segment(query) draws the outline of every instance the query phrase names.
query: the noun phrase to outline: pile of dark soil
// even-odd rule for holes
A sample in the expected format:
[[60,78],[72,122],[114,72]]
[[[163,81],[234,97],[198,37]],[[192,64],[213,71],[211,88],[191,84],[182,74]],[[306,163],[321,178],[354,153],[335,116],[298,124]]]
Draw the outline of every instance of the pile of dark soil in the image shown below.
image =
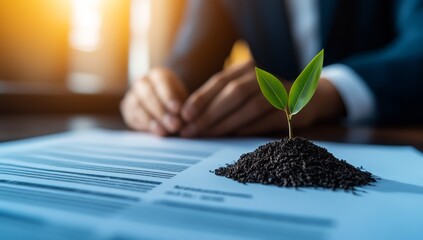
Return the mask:
[[355,187],[368,185],[377,181],[371,173],[355,167],[349,164],[344,160],[340,160],[335,157],[324,148],[320,147],[305,139],[296,137],[292,139],[285,139],[268,143],[259,147],[255,151],[241,155],[240,159],[235,163],[219,168],[214,171],[216,175],[228,177],[242,183],[257,183],[287,187],[309,187],[351,190],[355,190]]

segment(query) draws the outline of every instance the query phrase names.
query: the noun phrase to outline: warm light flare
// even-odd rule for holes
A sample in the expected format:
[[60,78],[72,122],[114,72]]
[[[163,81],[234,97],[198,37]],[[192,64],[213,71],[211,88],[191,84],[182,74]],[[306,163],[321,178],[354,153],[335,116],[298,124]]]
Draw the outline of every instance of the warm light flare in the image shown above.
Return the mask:
[[102,27],[101,0],[72,0],[71,5],[71,22],[70,43],[71,47],[81,51],[90,52],[97,50],[99,46],[100,42],[100,35]]

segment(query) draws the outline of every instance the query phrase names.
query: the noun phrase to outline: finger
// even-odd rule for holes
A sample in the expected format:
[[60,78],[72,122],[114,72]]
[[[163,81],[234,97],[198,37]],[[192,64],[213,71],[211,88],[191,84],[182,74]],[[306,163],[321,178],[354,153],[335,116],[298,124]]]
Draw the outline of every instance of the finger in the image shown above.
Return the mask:
[[193,121],[196,117],[200,115],[207,106],[213,99],[227,84],[230,80],[235,79],[241,76],[247,69],[251,67],[252,63],[243,64],[224,70],[214,75],[201,87],[188,98],[182,109],[182,116],[184,120],[188,122]]
[[138,100],[139,104],[145,108],[152,117],[156,119],[160,119],[164,116],[165,112],[165,110],[155,93],[153,88],[148,77],[145,77],[140,80],[136,81],[134,84],[134,92]]
[[[220,120],[229,115],[237,111],[251,96],[254,92],[258,93],[260,91],[257,83],[255,79],[255,75],[245,74],[241,79],[232,81],[221,91],[202,114],[192,123],[187,124],[186,128],[182,129],[181,133],[183,136],[192,137],[203,133],[210,128]],[[265,106],[267,104],[262,104]]]
[[258,135],[275,131],[287,130],[287,126],[286,121],[284,123],[285,116],[283,111],[273,110],[259,120],[247,125],[236,131],[235,135],[242,136],[251,136]]
[[253,96],[250,100],[237,111],[226,118],[222,120],[214,127],[209,131],[205,132],[207,136],[220,136],[230,134],[247,125],[260,120],[263,117],[270,113],[268,111],[274,111],[272,106],[270,106],[262,94],[258,94]]
[[188,95],[186,88],[176,75],[172,72],[167,70],[161,69],[156,69],[151,71],[149,75],[151,84],[154,90],[162,104],[166,107],[168,111],[174,114],[179,114],[181,108],[183,103],[186,99]]
[[149,121],[149,119],[147,119],[139,121],[135,119],[135,115],[134,113],[135,111],[139,111],[136,97],[132,91],[129,91],[125,96],[120,105],[120,108],[122,113],[123,119],[127,126],[135,130],[144,131],[148,130],[146,126]]
[[165,108],[157,96],[150,82],[150,78],[144,78],[134,83],[134,91],[137,98],[140,106],[147,111],[147,112],[155,121],[154,125],[160,125],[168,132],[172,133],[178,130],[178,127],[180,127],[179,119],[172,115],[168,114]]
[[142,131],[149,131],[156,135],[165,136],[166,132],[160,125],[155,122],[147,112],[143,109],[141,105],[139,105],[135,95],[131,90],[125,97],[121,104],[121,109],[124,120],[127,125],[131,128],[135,130]]

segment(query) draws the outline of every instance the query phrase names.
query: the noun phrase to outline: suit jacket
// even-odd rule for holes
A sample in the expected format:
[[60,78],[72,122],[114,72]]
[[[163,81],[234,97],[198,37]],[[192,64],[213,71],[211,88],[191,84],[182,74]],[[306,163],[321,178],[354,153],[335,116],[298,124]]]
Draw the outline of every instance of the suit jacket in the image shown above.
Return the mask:
[[[321,42],[325,52],[325,64],[342,63],[352,68],[364,79],[376,98],[376,117],[379,122],[423,122],[423,0],[319,0]],[[179,73],[191,90],[197,88],[213,74],[219,71],[233,44],[239,38],[247,41],[257,66],[265,69],[285,79],[294,79],[301,71],[291,35],[289,20],[284,0],[191,0],[188,5],[183,23],[176,42],[167,64]]]

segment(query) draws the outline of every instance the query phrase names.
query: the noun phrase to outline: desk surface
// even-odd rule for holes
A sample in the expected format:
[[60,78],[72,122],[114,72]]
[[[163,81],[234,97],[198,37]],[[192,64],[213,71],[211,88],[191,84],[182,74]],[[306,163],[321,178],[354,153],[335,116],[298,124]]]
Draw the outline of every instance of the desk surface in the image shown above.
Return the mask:
[[[67,236],[74,239],[101,237],[126,239],[167,237],[172,238],[217,239],[225,237],[277,239],[283,237],[305,239],[422,239],[423,207],[423,183],[421,155],[408,148],[397,149],[364,147],[365,152],[356,147],[327,145],[333,153],[357,166],[362,166],[381,177],[376,186],[368,186],[358,195],[314,189],[301,190],[283,189],[255,184],[241,184],[221,177],[217,177],[209,171],[225,164],[238,157],[244,149],[223,149],[211,154],[216,149],[205,143],[156,141],[144,135],[104,133],[92,138],[82,138],[85,146],[79,146],[81,138],[56,139],[50,139],[38,148],[24,144],[2,150],[6,161],[1,167],[0,208],[1,221],[0,232],[3,238],[29,235],[41,238],[61,238]],[[118,129],[126,129],[119,116],[80,116],[48,115],[10,116],[0,117],[0,136],[3,141],[76,129],[84,129],[96,127]],[[313,139],[346,142],[405,144],[423,147],[422,127],[377,128],[330,126],[326,125],[296,133]],[[133,161],[136,149],[115,147],[126,143],[145,145],[151,159],[140,157]],[[72,161],[81,157],[88,161],[82,165],[80,161]],[[147,147],[153,141],[160,145],[155,148]],[[176,158],[163,157],[169,154],[176,154]],[[31,159],[31,153],[40,156]],[[190,155],[192,148],[199,150]],[[99,163],[97,159],[108,159]]]
[[[110,115],[44,115],[8,115],[0,116],[0,141],[7,141],[61,132],[70,130],[96,128],[119,129],[127,129],[124,124],[120,116]],[[364,126],[320,125],[309,129],[301,130],[297,130],[295,134],[315,140],[355,143],[382,144],[393,145],[411,145],[423,151],[423,126],[376,127]]]

